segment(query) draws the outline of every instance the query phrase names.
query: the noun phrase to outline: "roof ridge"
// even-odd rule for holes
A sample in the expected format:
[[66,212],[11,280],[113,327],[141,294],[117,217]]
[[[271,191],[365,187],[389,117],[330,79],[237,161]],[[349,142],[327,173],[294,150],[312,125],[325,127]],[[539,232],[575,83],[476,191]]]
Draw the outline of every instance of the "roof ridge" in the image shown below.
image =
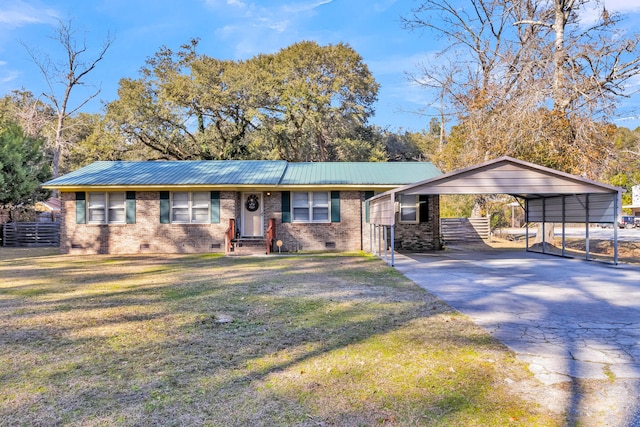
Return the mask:
[[281,185],[286,175],[287,171],[289,167],[289,161],[284,160],[285,164],[285,165],[284,169],[283,169],[279,179],[277,185]]

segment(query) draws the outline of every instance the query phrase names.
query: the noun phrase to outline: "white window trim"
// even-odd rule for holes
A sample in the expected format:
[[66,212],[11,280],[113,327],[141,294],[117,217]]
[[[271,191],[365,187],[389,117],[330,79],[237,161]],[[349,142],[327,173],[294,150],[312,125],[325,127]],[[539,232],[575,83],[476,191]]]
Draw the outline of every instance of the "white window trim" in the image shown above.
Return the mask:
[[[322,191],[298,191],[292,192],[291,203],[291,223],[311,223],[322,224],[331,223],[331,193]],[[327,211],[327,220],[313,220],[313,193],[322,193],[327,195],[327,203],[326,207]],[[295,196],[296,193],[305,193],[309,195],[308,202],[306,206],[294,206]],[[307,220],[300,220],[295,218],[295,207],[308,209],[309,215]],[[325,208],[325,206],[315,206],[321,208]]]
[[[399,199],[399,223],[406,224],[420,224],[420,199],[418,195],[400,195]],[[403,217],[402,212],[403,208],[406,207],[408,208],[411,207],[411,203],[403,203],[403,199],[408,197],[415,197],[415,205],[413,206],[415,210],[416,218],[415,220],[403,220],[402,217]]]
[[[86,215],[88,225],[89,224],[126,224],[127,213],[126,192],[108,192],[104,191],[102,192],[87,192]],[[114,208],[110,206],[110,197],[114,194],[118,194],[123,195],[123,219],[120,221],[109,221],[109,212]],[[104,194],[104,206],[100,208],[95,208],[91,206],[91,194]],[[102,210],[104,219],[103,221],[99,221],[91,220],[91,212],[95,210]]]
[[[170,210],[169,215],[170,223],[175,224],[211,224],[211,211],[210,192],[206,191],[177,191],[170,193]],[[174,220],[174,193],[187,193],[188,195],[187,209],[188,213],[188,221],[178,221]],[[200,193],[207,194],[206,200],[207,200],[206,206],[207,212],[205,221],[194,221],[193,216],[194,208],[199,209],[203,209],[204,206],[200,207],[194,207],[194,193]]]

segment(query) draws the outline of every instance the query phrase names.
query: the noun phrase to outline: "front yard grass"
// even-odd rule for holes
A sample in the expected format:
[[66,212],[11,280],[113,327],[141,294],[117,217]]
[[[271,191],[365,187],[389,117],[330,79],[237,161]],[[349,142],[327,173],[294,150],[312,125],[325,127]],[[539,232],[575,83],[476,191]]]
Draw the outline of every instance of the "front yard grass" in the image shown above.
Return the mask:
[[319,256],[236,258],[205,255],[173,256],[66,256],[0,249],[0,425],[133,425],[274,426],[559,425],[560,419],[513,392],[509,383],[530,380],[530,375],[506,348],[441,301],[421,289],[378,259],[365,256]]

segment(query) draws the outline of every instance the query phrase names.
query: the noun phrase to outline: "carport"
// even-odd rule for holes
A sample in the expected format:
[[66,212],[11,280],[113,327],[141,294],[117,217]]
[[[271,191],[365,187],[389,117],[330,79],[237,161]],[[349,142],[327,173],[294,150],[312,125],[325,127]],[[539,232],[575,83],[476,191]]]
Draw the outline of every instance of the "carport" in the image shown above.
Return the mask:
[[[510,195],[524,202],[525,218],[526,223],[535,222],[542,224],[544,237],[544,228],[546,223],[562,223],[562,256],[567,256],[565,250],[565,224],[570,223],[585,223],[586,249],[585,259],[589,259],[589,225],[595,223],[613,224],[614,256],[614,263],[618,264],[618,238],[616,224],[620,216],[621,196],[624,189],[600,183],[580,177],[509,157],[502,157],[484,163],[423,181],[397,188],[375,196],[369,200],[370,224],[370,252],[384,257],[388,260],[387,248],[390,247],[391,265],[395,265],[395,227],[398,208],[397,203],[400,195],[481,195],[504,194]],[[527,251],[529,251],[529,230],[527,225],[526,233]],[[542,253],[546,253],[546,242],[542,243]],[[386,241],[390,233],[390,242]]]

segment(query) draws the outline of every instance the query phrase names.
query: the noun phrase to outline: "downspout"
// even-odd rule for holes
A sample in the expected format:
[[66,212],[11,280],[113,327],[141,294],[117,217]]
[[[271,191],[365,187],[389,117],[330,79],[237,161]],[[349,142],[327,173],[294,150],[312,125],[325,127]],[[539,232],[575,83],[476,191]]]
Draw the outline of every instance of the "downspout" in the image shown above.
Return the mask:
[[395,227],[395,194],[394,191],[391,195],[391,205],[393,209],[393,212],[391,224],[391,266],[393,267],[395,264],[395,235],[394,231]]
[[387,227],[386,225],[382,227],[383,233],[384,253],[385,262],[386,260],[388,263],[388,252],[387,254],[388,248],[388,238]]
[[372,240],[372,252],[374,255],[378,255],[377,238],[377,229],[378,225],[377,224],[373,224],[373,228],[372,233],[373,231]]
[[529,200],[525,198],[525,236],[526,252],[530,252],[529,247],[529,211],[528,206]]
[[586,225],[585,236],[586,237],[585,244],[585,260],[589,260],[590,249],[589,240],[589,194],[586,194],[585,199],[586,206],[585,207],[585,215],[586,213],[585,221]]
[[394,257],[395,249],[394,245],[395,237],[395,225],[391,225],[391,266],[394,267],[395,263],[395,255]]
[[542,201],[542,253],[546,255],[546,202],[546,198],[543,198]]
[[566,208],[565,206],[566,196],[562,196],[562,256],[566,258]]
[[619,249],[618,244],[618,226],[617,221],[619,213],[618,214],[619,208],[619,204],[621,201],[621,194],[622,193],[618,192],[615,198],[614,203],[613,223],[614,235],[614,264],[617,265],[618,263],[618,254],[619,256],[618,249]]

